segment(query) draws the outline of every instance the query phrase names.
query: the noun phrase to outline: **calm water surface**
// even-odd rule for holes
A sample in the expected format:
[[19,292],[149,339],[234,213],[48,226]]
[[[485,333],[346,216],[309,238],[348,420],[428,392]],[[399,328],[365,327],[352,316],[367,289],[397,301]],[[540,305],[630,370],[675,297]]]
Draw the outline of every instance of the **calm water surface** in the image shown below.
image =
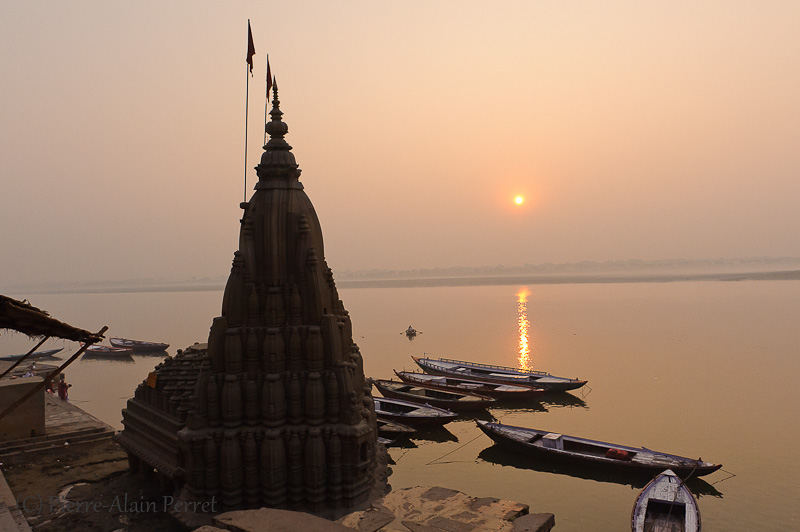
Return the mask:
[[[590,388],[521,408],[494,408],[489,413],[503,422],[635,446],[642,446],[724,464],[722,469],[692,487],[698,497],[705,531],[800,531],[800,460],[796,454],[800,437],[800,378],[800,281],[660,283],[340,289],[340,295],[353,320],[354,339],[361,349],[368,377],[391,378],[393,369],[416,369],[410,356],[426,354],[504,365],[527,365],[559,375],[588,379]],[[558,531],[629,531],[630,510],[641,485],[617,478],[591,476],[580,470],[552,469],[501,451],[467,418],[420,436],[407,446],[389,448],[394,462],[391,486],[442,485],[476,496],[492,496],[530,504],[532,511],[555,512]],[[70,324],[93,330],[109,325],[108,335],[171,343],[170,354],[197,341],[205,343],[212,318],[220,314],[221,292],[198,292],[50,295],[31,296],[31,302]],[[124,361],[81,358],[67,369],[71,401],[110,424],[121,429],[121,408],[160,358],[135,355]],[[0,352],[16,354],[32,344],[23,335],[0,336]],[[410,323],[421,333],[411,342],[402,333]]]

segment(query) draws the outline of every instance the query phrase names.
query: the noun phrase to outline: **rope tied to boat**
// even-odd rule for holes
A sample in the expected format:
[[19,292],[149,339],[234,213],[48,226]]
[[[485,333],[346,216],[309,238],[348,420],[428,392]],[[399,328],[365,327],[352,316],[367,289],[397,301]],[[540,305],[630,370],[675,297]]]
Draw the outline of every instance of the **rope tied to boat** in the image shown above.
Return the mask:
[[719,469],[719,471],[721,471],[729,475],[729,476],[719,480],[712,483],[711,484],[712,486],[718,484],[722,482],[730,479],[736,476],[738,476],[737,475],[729,471],[723,469]]
[[[484,435],[481,431],[477,436],[466,442],[455,449],[429,462],[424,465],[430,465],[436,463],[443,458],[449,455],[454,453],[467,445],[471,443],[480,437]],[[443,461],[439,463],[444,463]]]

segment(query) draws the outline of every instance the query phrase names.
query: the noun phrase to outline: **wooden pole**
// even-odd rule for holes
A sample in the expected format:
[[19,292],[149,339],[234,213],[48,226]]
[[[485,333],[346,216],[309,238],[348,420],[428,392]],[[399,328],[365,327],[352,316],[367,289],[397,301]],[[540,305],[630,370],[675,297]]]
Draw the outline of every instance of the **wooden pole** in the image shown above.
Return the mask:
[[82,347],[57,369],[51,372],[45,379],[26,394],[20,398],[7,408],[0,414],[0,420],[44,387],[46,383],[51,381],[54,377],[60,373],[75,360],[91,345],[97,342],[102,335],[109,329],[106,325],[94,336],[98,336],[98,340],[90,341],[86,342]]
[[246,101],[245,134],[244,164],[244,182],[243,203],[247,201],[247,161],[248,127],[248,116],[249,94],[249,79],[248,70],[246,67]]
[[9,373],[16,367],[24,361],[40,347],[46,341],[51,337],[48,336],[43,339],[34,347],[26,354],[17,360],[4,372],[0,376],[0,380]]

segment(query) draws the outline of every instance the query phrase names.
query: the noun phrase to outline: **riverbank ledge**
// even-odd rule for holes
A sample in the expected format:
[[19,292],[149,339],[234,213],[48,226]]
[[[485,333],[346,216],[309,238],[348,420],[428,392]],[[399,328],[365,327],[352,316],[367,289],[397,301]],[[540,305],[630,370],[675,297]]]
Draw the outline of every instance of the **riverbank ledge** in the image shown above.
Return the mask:
[[348,514],[335,522],[305,514],[283,510],[271,509],[246,510],[223,513],[213,518],[213,524],[199,528],[194,532],[261,532],[266,522],[271,532],[293,532],[297,530],[308,532],[343,532],[357,530],[361,532],[473,532],[486,531],[509,532],[549,532],[555,525],[554,515],[550,513],[530,514],[528,505],[489,497],[478,498],[469,496],[461,492],[441,487],[414,487],[393,491],[374,502],[370,508]]

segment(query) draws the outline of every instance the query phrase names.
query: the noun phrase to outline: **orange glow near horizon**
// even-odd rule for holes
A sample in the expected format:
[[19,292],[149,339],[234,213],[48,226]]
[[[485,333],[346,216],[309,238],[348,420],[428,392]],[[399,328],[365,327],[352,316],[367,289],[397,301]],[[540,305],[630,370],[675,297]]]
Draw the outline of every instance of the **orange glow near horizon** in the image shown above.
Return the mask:
[[529,293],[526,287],[520,290],[517,294],[518,313],[519,349],[518,363],[520,368],[530,370],[531,368],[529,333],[530,324],[527,315],[527,297]]

